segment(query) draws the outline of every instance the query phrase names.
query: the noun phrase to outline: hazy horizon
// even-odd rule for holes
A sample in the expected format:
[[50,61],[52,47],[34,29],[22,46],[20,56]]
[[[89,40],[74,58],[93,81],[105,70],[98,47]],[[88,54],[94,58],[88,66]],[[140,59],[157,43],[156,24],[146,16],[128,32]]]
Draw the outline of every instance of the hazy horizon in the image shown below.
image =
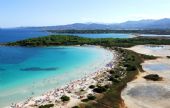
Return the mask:
[[159,19],[147,19],[133,20],[129,20],[121,22],[109,23],[93,22],[78,22],[65,24],[56,25],[58,24],[51,25],[47,25],[33,26],[28,26],[30,25],[26,26],[22,26],[8,27],[0,27],[2,29],[7,29],[20,28],[25,28],[29,27],[27,28],[32,27],[44,27],[57,26],[61,26],[75,24],[107,24],[105,25],[109,24],[107,25],[112,24],[118,24],[127,22],[132,21],[136,21],[149,20],[147,21],[152,20],[157,20],[166,19],[170,19],[170,18],[163,18]]
[[96,23],[119,23],[127,21],[134,21],[146,19],[155,19],[170,18],[170,16],[168,13],[170,10],[170,1],[168,0],[144,0],[140,1],[132,0],[125,0],[127,1],[121,0],[109,0],[105,1],[93,0],[94,1],[89,0],[83,1],[85,0],[79,0],[75,1],[65,0],[60,1],[52,0],[49,1],[35,0],[24,1],[20,0],[14,0],[12,1],[6,0],[0,2],[0,13],[1,17],[0,22],[0,27],[2,28],[25,27],[29,27],[50,26],[63,25],[77,23],[85,23],[89,22]]

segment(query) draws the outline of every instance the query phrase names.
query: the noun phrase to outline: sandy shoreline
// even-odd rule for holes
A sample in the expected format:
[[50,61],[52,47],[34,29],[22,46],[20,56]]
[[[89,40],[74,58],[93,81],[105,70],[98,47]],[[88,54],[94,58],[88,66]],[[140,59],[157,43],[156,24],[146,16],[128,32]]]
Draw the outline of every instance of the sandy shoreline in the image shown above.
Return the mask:
[[[147,48],[143,45],[138,45],[140,46],[135,46],[129,49],[139,53],[150,55],[152,55],[162,57],[155,60],[149,60],[143,61],[145,62],[141,64],[145,72],[139,72],[139,74],[136,79],[128,83],[126,88],[122,91],[121,96],[125,103],[127,108],[169,108],[170,106],[170,73],[169,67],[170,69],[170,59],[166,58],[170,53],[170,49],[169,51],[170,46],[156,46],[153,48],[145,49]],[[157,74],[162,77],[163,77],[163,81],[148,81],[143,78],[146,74],[147,76],[149,74]],[[159,48],[162,47],[164,48]]]
[[[70,108],[76,105],[81,102],[82,99],[86,98],[88,94],[96,94],[91,90],[93,89],[89,89],[90,84],[91,85],[95,85],[97,84],[104,85],[112,83],[105,78],[109,75],[108,74],[107,71],[113,68],[114,68],[116,59],[118,55],[113,51],[108,49],[105,50],[110,51],[113,57],[107,64],[102,64],[105,65],[101,70],[86,76],[85,77],[78,80],[73,81],[67,85],[63,86],[64,87],[54,89],[37,97],[31,97],[27,100],[16,104],[12,104],[11,106],[4,108],[38,108],[38,106],[47,104],[51,103],[55,105],[55,108]],[[66,103],[63,103],[60,98],[60,97],[64,95],[66,95],[70,97],[70,101]],[[80,91],[83,89],[83,92]],[[97,47],[99,47],[98,45]]]

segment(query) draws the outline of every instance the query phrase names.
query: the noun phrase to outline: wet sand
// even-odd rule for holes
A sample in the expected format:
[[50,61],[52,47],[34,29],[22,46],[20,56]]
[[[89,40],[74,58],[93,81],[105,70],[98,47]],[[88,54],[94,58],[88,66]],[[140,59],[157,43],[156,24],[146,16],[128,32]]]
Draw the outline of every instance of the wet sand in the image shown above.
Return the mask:
[[159,56],[163,57],[168,56],[170,55],[170,45],[158,45],[160,46],[156,45],[138,45],[130,48],[126,48],[128,49],[136,52],[142,54],[151,55],[155,56]]
[[[170,54],[170,50],[167,48],[170,48],[170,46],[166,46],[162,48],[159,47],[146,49],[144,49],[148,47],[149,46],[145,46],[141,45],[140,46],[136,46],[131,48],[128,48],[136,52],[144,54],[160,56],[162,57],[155,60],[148,60],[141,64],[143,68],[145,71],[144,73],[140,72],[140,73],[134,81],[128,83],[126,88],[123,91],[121,95],[125,103],[128,108],[170,108],[170,59],[168,59],[164,56],[168,56]],[[144,79],[143,76],[147,75],[150,74],[157,74],[161,77],[163,77],[163,81],[149,81]]]

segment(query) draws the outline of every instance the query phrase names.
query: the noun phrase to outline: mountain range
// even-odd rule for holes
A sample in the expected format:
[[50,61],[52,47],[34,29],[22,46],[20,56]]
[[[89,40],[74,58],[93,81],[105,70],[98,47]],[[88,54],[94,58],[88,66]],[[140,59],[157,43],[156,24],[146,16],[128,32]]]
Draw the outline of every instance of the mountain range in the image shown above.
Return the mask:
[[170,18],[163,18],[165,19],[153,20],[145,20],[133,21],[129,21],[121,23],[108,24],[92,23],[77,23],[65,25],[51,26],[35,27],[28,27],[31,28],[45,30],[66,30],[70,29],[79,30],[87,30],[102,29],[119,30],[137,30],[141,29],[139,30],[154,29],[170,29]]

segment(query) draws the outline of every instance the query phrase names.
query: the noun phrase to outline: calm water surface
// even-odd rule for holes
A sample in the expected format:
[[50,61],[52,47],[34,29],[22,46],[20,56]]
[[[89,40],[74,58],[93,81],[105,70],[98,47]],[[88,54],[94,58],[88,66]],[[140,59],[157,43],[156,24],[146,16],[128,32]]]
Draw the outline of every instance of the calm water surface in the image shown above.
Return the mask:
[[0,43],[11,42],[17,41],[19,40],[23,40],[25,39],[37,37],[50,35],[52,33],[50,33],[43,31],[28,29],[0,29]]
[[[8,42],[12,42],[20,40],[24,40],[25,39],[38,37],[45,36],[52,34],[52,33],[47,32],[38,30],[30,29],[0,29],[0,43]],[[116,34],[113,33],[109,34],[66,34],[69,35],[74,35],[82,37],[95,38],[129,38],[133,37],[129,34]],[[65,34],[60,34],[63,35]]]
[[[51,33],[44,31],[36,29],[0,29],[0,43],[8,42],[12,42],[20,40],[22,40],[30,38],[45,36],[52,34],[53,33]],[[66,34],[69,35],[74,35],[82,37],[95,38],[131,38],[134,36],[130,34],[114,33],[106,33],[104,34]],[[163,35],[147,34],[143,34],[140,36],[163,36],[170,37],[170,35]],[[63,35],[65,34],[60,34]]]
[[[39,95],[53,88],[61,86],[66,84],[73,80],[81,78],[87,74],[95,71],[96,67],[100,68],[102,64],[107,62],[112,59],[112,55],[111,55],[103,49],[94,47],[39,47],[35,48],[17,47],[5,47],[1,46],[0,49],[0,107],[3,106],[8,105],[13,102],[17,102],[27,98],[31,96]],[[103,59],[107,59],[104,62]]]

